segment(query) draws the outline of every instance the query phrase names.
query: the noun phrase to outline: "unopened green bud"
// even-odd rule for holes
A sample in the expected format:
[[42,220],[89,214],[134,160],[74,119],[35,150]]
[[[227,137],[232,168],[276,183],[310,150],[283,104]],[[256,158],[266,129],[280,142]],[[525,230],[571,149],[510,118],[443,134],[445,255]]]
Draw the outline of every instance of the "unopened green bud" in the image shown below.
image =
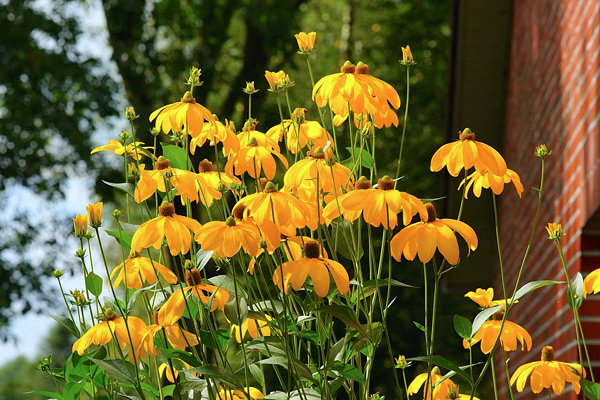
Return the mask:
[[81,259],[85,258],[86,251],[83,249],[78,249],[75,253],[75,255],[76,257]]
[[62,271],[57,269],[53,271],[51,275],[56,278],[58,279],[62,277],[65,274],[64,271]]
[[120,219],[118,218],[122,217],[123,213],[121,210],[117,209],[116,209],[111,212],[111,216],[116,219]]

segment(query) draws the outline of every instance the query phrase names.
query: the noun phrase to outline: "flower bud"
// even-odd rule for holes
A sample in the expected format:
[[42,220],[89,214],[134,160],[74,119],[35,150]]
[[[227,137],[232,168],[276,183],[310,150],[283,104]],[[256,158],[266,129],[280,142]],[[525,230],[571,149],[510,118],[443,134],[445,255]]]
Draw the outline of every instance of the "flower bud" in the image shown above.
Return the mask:
[[130,137],[129,133],[125,131],[121,131],[120,135],[119,133],[119,137],[124,143]]
[[132,121],[137,118],[140,116],[138,115],[136,115],[134,108],[135,107],[126,107],[126,119],[130,121]]
[[548,239],[553,240],[559,240],[566,235],[563,232],[562,225],[559,223],[547,223],[549,224],[545,227],[549,235]]
[[246,82],[246,87],[243,89],[242,90],[249,95],[251,95],[259,91],[256,88],[255,90],[255,85],[254,81],[250,82]]
[[65,274],[64,271],[56,269],[56,270],[53,271],[51,275],[56,278],[59,279]]
[[86,251],[87,250],[79,248],[75,253],[75,256],[78,258],[82,259],[85,258]]
[[537,146],[535,150],[534,155],[543,159],[544,159],[551,155],[552,151],[549,151],[544,143],[541,145]]
[[118,220],[123,214],[121,210],[117,209],[116,209],[111,212],[111,215],[113,218]]
[[89,204],[86,208],[90,226],[96,228],[100,227],[102,222],[102,214],[103,202],[98,202],[93,204]]
[[402,47],[403,58],[400,62],[402,65],[407,66],[415,65],[417,63],[415,62],[414,61],[413,56],[409,46],[407,45],[406,47]]
[[295,37],[297,41],[299,49],[298,53],[300,54],[307,55],[313,52],[314,45],[316,38],[316,32],[304,33],[306,32],[301,32],[297,34],[296,33]]
[[153,127],[150,130],[151,135],[154,137],[158,136],[158,135],[160,132],[157,128]]
[[74,218],[73,217],[74,231],[74,236],[78,238],[84,238],[87,231],[88,223],[88,216],[79,214]]
[[94,237],[93,233],[91,231],[87,231],[89,232],[86,232],[85,237],[84,235],[85,239],[90,240]]

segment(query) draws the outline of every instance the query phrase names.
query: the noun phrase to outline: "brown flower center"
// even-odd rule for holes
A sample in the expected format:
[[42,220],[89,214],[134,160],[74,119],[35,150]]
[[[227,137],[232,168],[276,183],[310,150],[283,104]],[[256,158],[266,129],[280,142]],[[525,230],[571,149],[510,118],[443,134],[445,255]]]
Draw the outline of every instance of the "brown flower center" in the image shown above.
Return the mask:
[[394,182],[389,176],[385,175],[385,176],[379,179],[378,182],[378,188],[381,190],[393,190],[394,188]]
[[368,65],[362,62],[359,62],[356,67],[356,72],[357,74],[361,74],[368,75],[369,73],[369,69]]
[[106,321],[112,321],[118,318],[118,315],[110,308],[107,308],[103,309],[103,320]]
[[542,348],[541,355],[541,361],[554,361],[555,359],[555,354],[552,346],[545,346]]
[[205,159],[199,163],[199,170],[204,173],[213,171],[213,163],[210,161],[206,159]]
[[232,214],[234,218],[238,220],[242,220],[244,216],[244,212],[246,208],[247,207],[243,204],[239,204],[232,210]]
[[155,164],[155,169],[158,170],[163,170],[170,167],[171,165],[170,160],[169,160],[162,156],[160,156],[157,160]]
[[311,153],[311,157],[315,159],[321,159],[321,160],[325,159],[325,155],[321,147],[316,147],[316,149],[312,152]]
[[194,268],[186,270],[185,273],[185,279],[188,286],[193,286],[197,285],[201,283],[201,277],[200,273],[197,268],[194,267]]
[[304,245],[305,255],[306,258],[318,258],[320,254],[320,249],[319,242],[315,240],[307,240]]
[[354,73],[356,69],[356,68],[350,61],[346,61],[340,69],[341,72],[344,73]]
[[432,203],[426,203],[425,206],[426,209],[428,214],[428,219],[426,222],[430,223],[436,221],[437,217],[437,214],[435,208]]
[[495,313],[492,315],[492,320],[497,321],[502,321],[502,320],[504,316],[504,311],[500,311]]
[[364,190],[369,189],[371,188],[371,184],[370,180],[363,176],[361,176],[355,184],[355,189],[358,190]]
[[158,316],[160,308],[159,306],[153,313],[152,317],[154,325],[159,325],[158,318]]
[[470,130],[469,128],[465,128],[463,131],[459,132],[459,139],[462,140],[475,140],[475,133]]
[[173,204],[172,203],[168,203],[164,202],[159,208],[159,214],[164,217],[172,217],[175,213],[175,208]]

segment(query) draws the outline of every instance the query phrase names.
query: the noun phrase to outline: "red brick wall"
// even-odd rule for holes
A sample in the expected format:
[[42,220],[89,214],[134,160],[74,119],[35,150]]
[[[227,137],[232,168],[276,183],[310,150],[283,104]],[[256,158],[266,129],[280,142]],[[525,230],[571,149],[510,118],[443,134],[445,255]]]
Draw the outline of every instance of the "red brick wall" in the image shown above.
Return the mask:
[[[545,0],[536,1],[514,0],[505,121],[505,134],[502,152],[509,167],[519,173],[525,188],[524,196],[517,204],[514,196],[501,198],[501,237],[508,274],[508,285],[512,291],[530,233],[538,195],[531,187],[540,187],[540,160],[532,155],[536,146],[544,143],[554,152],[546,163],[543,201],[538,225],[520,285],[529,281],[543,279],[564,280],[564,275],[555,246],[547,237],[544,227],[548,222],[560,222],[567,236],[562,241],[571,278],[579,271],[584,273],[600,267],[600,251],[600,236],[582,235],[582,230],[600,205],[600,83],[600,0]],[[573,317],[566,300],[566,286],[554,285],[527,295],[514,309],[513,320],[523,325],[532,334],[533,348],[529,353],[517,351],[510,353],[510,373],[524,363],[539,360],[542,345],[553,345],[559,360],[573,362],[578,360]],[[600,360],[600,301],[591,296],[582,309],[586,338],[596,360]],[[569,384],[561,398],[576,398]],[[532,398],[528,390],[516,395],[516,399]],[[502,390],[502,399],[507,397],[505,386]],[[600,376],[596,368],[596,379]]]

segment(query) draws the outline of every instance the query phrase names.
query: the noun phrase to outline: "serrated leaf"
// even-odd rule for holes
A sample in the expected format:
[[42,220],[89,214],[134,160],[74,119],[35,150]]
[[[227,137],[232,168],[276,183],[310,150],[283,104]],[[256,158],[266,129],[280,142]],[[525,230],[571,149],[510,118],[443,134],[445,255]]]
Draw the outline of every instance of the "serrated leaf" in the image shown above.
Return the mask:
[[86,276],[85,281],[86,287],[88,291],[92,293],[94,296],[99,297],[102,292],[103,279],[99,276],[96,274],[91,272]]
[[362,373],[358,368],[350,364],[340,363],[342,362],[336,362],[334,365],[328,368],[337,372],[344,378],[356,381],[360,383],[364,383],[365,381],[364,375]]
[[113,187],[119,190],[128,194],[133,197],[134,197],[135,186],[131,183],[115,183],[102,180],[102,182],[109,186]]
[[470,337],[473,337],[481,327],[484,322],[495,313],[504,307],[504,305],[499,305],[493,307],[482,310],[481,312],[477,314],[473,321],[471,333]]
[[364,329],[362,325],[358,322],[358,318],[355,312],[350,308],[346,306],[342,305],[326,305],[315,310],[317,311],[324,312],[333,316],[339,319],[346,324],[346,325],[355,329],[362,335],[366,338],[371,339],[368,334]]
[[583,293],[584,288],[583,285],[583,276],[579,271],[571,283],[571,287],[572,291],[569,296],[569,307],[573,309],[577,309],[581,307],[584,298]]
[[470,320],[457,314],[455,314],[453,319],[455,331],[457,332],[460,337],[467,340],[471,338],[472,325]]
[[[352,154],[354,154],[354,159],[358,160],[360,159],[362,166],[370,169],[373,168],[374,163],[372,157],[370,153],[364,149],[353,147],[346,147],[347,150]],[[349,160],[352,162],[352,156]]]
[[413,324],[420,330],[424,332],[426,332],[425,327],[419,323],[415,321],[413,321]]
[[90,358],[90,360],[100,367],[104,371],[106,375],[113,378],[122,383],[134,384],[133,377],[137,376],[135,368],[132,364],[119,359],[117,360],[101,360],[93,358]]
[[186,372],[193,372],[200,373],[207,376],[215,378],[220,381],[223,382],[232,389],[243,390],[243,386],[240,384],[240,380],[231,372],[222,368],[212,365],[204,365],[189,369],[183,371]]
[[121,246],[128,250],[131,250],[131,243],[132,239],[130,235],[129,235],[124,231],[110,231],[106,230],[105,232],[109,235],[115,238]]
[[[437,366],[445,368],[455,372],[458,375],[462,377],[473,387],[473,382],[470,376],[460,367],[451,361],[441,356],[434,355],[432,358],[432,363]],[[429,356],[421,356],[419,357],[415,357],[405,360],[408,361],[414,361],[429,362]]]
[[81,336],[79,330],[71,319],[63,316],[56,316],[49,314],[45,314],[52,318],[64,327],[75,336],[78,338]]
[[171,167],[179,169],[186,170],[193,165],[192,164],[184,149],[175,145],[161,143],[162,148],[163,152],[163,156],[169,160],[171,164]]

